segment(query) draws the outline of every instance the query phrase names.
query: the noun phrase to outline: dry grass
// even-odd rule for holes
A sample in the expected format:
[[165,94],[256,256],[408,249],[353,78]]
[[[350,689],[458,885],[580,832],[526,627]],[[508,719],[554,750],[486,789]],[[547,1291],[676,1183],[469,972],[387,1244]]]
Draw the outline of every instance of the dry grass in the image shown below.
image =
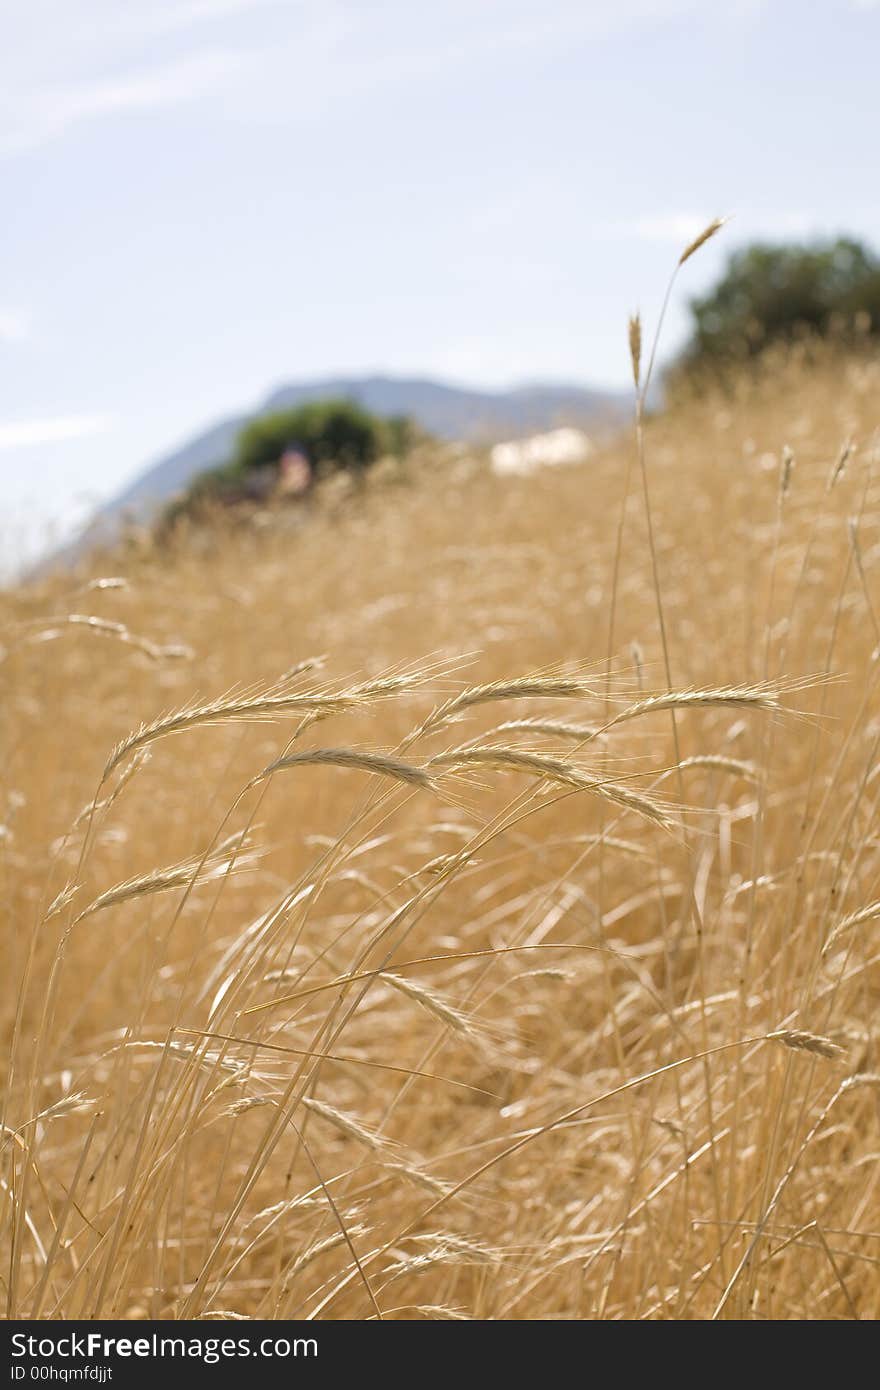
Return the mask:
[[267,515],[182,539],[171,554],[132,549],[103,572],[2,595],[4,1085],[1,1294],[12,1316],[541,1318],[878,1317],[880,1214],[876,1021],[880,973],[877,601],[880,495],[875,477],[879,364],[830,354],[818,362],[782,357],[731,395],[684,402],[644,426],[641,458],[624,438],[581,466],[495,479],[481,458],[441,452],[413,475],[379,477],[353,499],[327,491],[305,526]]

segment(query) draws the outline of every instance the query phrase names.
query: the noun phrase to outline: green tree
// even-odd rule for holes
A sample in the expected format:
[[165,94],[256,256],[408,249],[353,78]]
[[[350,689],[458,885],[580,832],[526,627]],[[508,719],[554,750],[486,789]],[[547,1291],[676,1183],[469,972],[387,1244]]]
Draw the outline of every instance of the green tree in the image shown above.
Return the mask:
[[410,417],[405,415],[395,415],[386,418],[383,422],[383,449],[398,459],[404,458],[419,442],[423,435]]
[[321,472],[331,468],[364,469],[379,456],[383,447],[383,422],[351,401],[331,399],[306,403],[295,408],[273,412],[256,418],[244,427],[238,437],[231,462],[231,472],[241,475],[261,466],[276,463],[288,447],[299,447],[304,451],[312,465]]
[[178,520],[198,514],[216,505],[226,505],[267,495],[266,484],[271,491],[273,470],[289,447],[303,452],[317,475],[337,470],[363,471],[381,455],[390,453],[402,459],[424,437],[407,416],[395,416],[387,419],[374,415],[347,399],[324,399],[255,417],[239,432],[229,459],[195,477],[183,495],[173,500],[164,510],[160,528],[169,533]]
[[880,333],[880,260],[860,242],[843,238],[810,246],[755,244],[732,254],[721,279],[706,296],[690,301],[694,330],[684,358],[686,367],[749,358],[773,342],[790,340],[808,331],[824,335],[836,327]]

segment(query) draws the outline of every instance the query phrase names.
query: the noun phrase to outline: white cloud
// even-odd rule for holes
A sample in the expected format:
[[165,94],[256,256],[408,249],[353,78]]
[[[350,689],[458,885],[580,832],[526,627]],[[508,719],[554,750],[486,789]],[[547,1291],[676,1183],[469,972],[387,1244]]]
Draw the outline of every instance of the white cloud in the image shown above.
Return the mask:
[[128,110],[140,110],[170,105],[196,97],[239,67],[239,63],[233,54],[209,53],[178,61],[159,68],[129,74],[116,80],[63,89],[55,95],[55,118],[64,123],[99,115]]
[[129,71],[113,79],[64,85],[60,84],[34,89],[0,129],[0,148],[11,150],[26,148],[58,135],[77,123],[112,114],[151,110],[194,100],[222,83],[228,76],[241,68],[241,60],[233,53],[207,52],[147,69]]
[[681,243],[686,245],[699,235],[712,219],[712,214],[681,212],[636,218],[633,222],[617,226],[619,230],[640,240]]
[[223,19],[245,11],[283,3],[283,0],[188,0],[188,4],[176,0],[173,4],[156,4],[149,7],[138,16],[132,15],[131,19],[136,24],[142,24],[145,30],[183,28],[200,23]]
[[[412,0],[140,0],[123,6],[118,0],[27,0],[4,19],[4,41],[0,53],[0,151],[15,152],[36,146],[81,123],[223,94],[224,111],[243,119],[310,117],[324,102],[361,101],[364,92],[401,83],[412,84],[468,64],[529,62],[532,56],[706,14],[703,0],[570,0],[481,0],[448,0],[436,7],[413,6]],[[769,6],[772,0],[726,0],[706,22],[740,24]],[[242,82],[231,80],[242,69]]]
[[[88,120],[165,107],[202,98],[206,93],[222,89],[224,83],[246,63],[239,30],[233,33],[229,26],[246,21],[248,38],[254,23],[251,12],[281,9],[281,0],[137,0],[127,5],[115,0],[29,0],[4,14],[3,43],[0,47],[0,151],[15,152],[35,147]],[[215,38],[224,24],[224,36],[218,46]]]
[[[627,222],[608,224],[606,230],[613,235],[632,237],[642,241],[659,242],[685,246],[702,232],[715,216],[727,214],[722,208],[721,213],[708,210],[704,212],[682,211],[637,217]],[[741,210],[732,215],[726,235],[732,235],[738,240],[764,238],[806,237],[822,229],[815,215],[802,211],[768,212]]]
[[102,433],[112,427],[108,416],[94,415],[77,415],[5,422],[0,422],[0,450],[28,447],[73,440]]
[[29,317],[24,311],[8,307],[0,307],[0,343],[19,343],[28,337],[30,325]]

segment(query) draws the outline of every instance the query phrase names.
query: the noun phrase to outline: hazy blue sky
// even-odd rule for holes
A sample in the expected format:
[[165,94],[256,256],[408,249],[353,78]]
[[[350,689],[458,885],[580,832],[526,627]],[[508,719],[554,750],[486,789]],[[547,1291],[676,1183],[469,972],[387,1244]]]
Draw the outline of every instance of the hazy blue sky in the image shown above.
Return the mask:
[[670,321],[669,350],[682,338],[686,297],[716,275],[723,255],[738,241],[851,231],[880,245],[878,170],[880,3],[863,0],[242,0],[3,0],[0,54],[0,367],[0,538],[71,512],[71,504],[107,495],[160,453],[221,414],[249,406],[282,380],[338,371],[424,372],[478,384],[550,377],[616,386],[627,381],[625,318],[637,304],[651,317],[679,247],[714,213],[735,213],[735,222],[690,265]]

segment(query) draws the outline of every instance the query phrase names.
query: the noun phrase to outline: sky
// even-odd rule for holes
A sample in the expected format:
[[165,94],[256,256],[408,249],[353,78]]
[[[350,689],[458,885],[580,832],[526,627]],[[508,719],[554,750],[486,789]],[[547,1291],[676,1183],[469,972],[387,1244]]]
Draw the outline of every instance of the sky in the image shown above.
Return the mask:
[[879,0],[473,0],[0,0],[0,541],[7,568],[71,526],[157,458],[218,418],[254,406],[282,382],[344,372],[427,374],[483,387],[546,379],[617,388],[630,380],[625,324],[636,307],[650,326],[681,247],[715,214],[734,218],[687,266],[676,289],[663,346],[672,355],[687,335],[687,298],[709,286],[733,248],[754,239],[789,240],[852,233],[880,248],[880,188],[877,180]]

